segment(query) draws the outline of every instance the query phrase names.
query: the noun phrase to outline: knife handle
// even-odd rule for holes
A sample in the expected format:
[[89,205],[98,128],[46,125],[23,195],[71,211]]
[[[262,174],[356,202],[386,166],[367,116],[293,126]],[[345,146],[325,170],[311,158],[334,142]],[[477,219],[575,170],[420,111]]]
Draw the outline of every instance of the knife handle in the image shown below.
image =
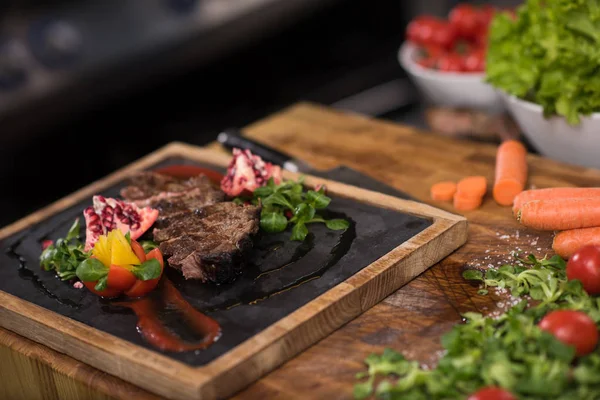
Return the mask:
[[243,136],[239,129],[231,128],[225,130],[218,135],[217,140],[224,146],[229,149],[235,148],[246,149],[259,156],[265,161],[282,166],[288,161],[292,159],[289,155],[257,142]]

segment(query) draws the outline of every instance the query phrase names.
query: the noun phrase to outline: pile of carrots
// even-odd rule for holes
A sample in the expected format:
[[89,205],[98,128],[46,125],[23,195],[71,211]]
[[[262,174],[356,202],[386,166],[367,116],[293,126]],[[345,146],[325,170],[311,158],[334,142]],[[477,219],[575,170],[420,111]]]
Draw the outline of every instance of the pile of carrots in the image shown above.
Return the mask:
[[[553,250],[563,258],[569,258],[572,254],[585,245],[600,245],[600,188],[580,188],[566,187],[524,190],[526,184],[528,169],[526,159],[527,150],[519,141],[510,140],[501,144],[497,151],[495,178],[493,189],[493,198],[500,206],[512,206],[514,216],[523,226],[542,231],[558,231],[553,242]],[[452,201],[456,210],[469,211],[480,207],[487,190],[487,182],[484,176],[469,176],[456,183],[449,181],[436,183],[431,188],[431,199],[438,201]]]
[[[511,140],[500,145],[497,152],[495,181],[493,188],[493,197],[498,204],[505,206],[510,206],[517,195],[524,190],[527,179],[526,149],[519,141]],[[436,201],[453,201],[454,208],[461,211],[470,211],[479,208],[487,191],[487,179],[483,176],[468,176],[457,183],[450,181],[439,182],[431,186],[431,198]]]

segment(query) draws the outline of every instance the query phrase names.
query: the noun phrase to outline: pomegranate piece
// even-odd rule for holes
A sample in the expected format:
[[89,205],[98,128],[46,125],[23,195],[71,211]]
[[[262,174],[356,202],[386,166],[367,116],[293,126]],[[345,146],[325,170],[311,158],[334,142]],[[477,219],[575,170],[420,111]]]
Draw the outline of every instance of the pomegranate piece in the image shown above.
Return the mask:
[[252,154],[250,150],[233,148],[233,157],[228,167],[227,172],[221,183],[221,190],[231,197],[235,197],[247,192],[251,193],[257,188],[266,185],[269,179],[273,178],[275,183],[278,184],[282,182],[282,172],[280,167],[264,161],[259,156]]
[[158,210],[147,207],[141,208],[132,203],[112,198],[107,198],[98,195],[93,197],[93,205],[85,209],[83,213],[86,221],[86,241],[84,250],[88,251],[93,248],[100,235],[106,234],[110,231],[116,229],[120,230],[125,234],[129,231],[131,239],[137,239],[153,225],[159,214]]

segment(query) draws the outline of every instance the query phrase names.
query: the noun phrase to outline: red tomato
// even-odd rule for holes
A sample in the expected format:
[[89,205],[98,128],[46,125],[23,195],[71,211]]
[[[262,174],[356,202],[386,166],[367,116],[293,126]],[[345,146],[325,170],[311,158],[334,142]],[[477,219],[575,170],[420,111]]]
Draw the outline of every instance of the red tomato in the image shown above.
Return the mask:
[[486,387],[479,390],[475,393],[469,396],[467,400],[517,400],[515,396],[514,396],[509,392],[503,389],[496,387]]
[[136,256],[140,261],[140,263],[142,263],[147,260],[146,259],[146,255],[144,250],[141,244],[135,240],[131,240],[131,247],[134,252]]
[[480,25],[480,18],[479,14],[473,6],[469,4],[459,4],[452,9],[449,15],[450,24],[455,28],[459,36],[467,39],[474,38]]
[[433,25],[433,33],[430,42],[424,44],[429,44],[433,46],[437,46],[441,48],[450,49],[453,47],[455,42],[457,38],[457,33],[455,28],[451,24],[444,21],[439,21]]
[[406,36],[408,40],[417,44],[421,45],[428,44],[431,40],[433,33],[434,28],[438,21],[435,17],[424,15],[415,18],[408,24],[406,32]]
[[118,297],[122,292],[123,291],[115,288],[108,288],[102,291],[98,291],[94,289],[95,286],[97,282],[82,282],[86,288],[92,292],[93,293],[99,296],[109,298]]
[[121,266],[111,265],[109,269],[107,280],[107,289],[116,289],[120,291],[124,291],[128,289],[133,286],[137,279],[133,273]]
[[440,57],[446,53],[446,50],[436,46],[424,46],[419,49],[419,53],[416,63],[424,67],[433,69],[437,67],[437,63]]
[[162,271],[164,271],[164,262],[162,254],[158,248],[152,250],[146,254],[146,260],[155,259],[159,261],[161,268],[161,274],[158,278],[146,281],[137,280],[131,288],[124,293],[130,297],[141,297],[147,294],[156,288],[159,282],[162,275]]
[[571,256],[567,264],[566,271],[567,277],[570,281],[576,279],[580,281],[588,294],[593,295],[600,294],[600,247],[592,245],[588,245],[581,248]]
[[478,22],[481,27],[485,27],[489,26],[490,23],[494,16],[496,11],[494,7],[493,6],[488,4],[489,5],[483,5],[477,8],[476,10],[478,18]]
[[575,347],[577,356],[582,356],[590,353],[596,348],[598,341],[598,331],[595,323],[588,315],[580,311],[564,310],[557,310],[549,313],[540,321],[539,325],[540,329],[549,332],[562,342]]
[[459,72],[463,71],[463,58],[459,55],[454,53],[450,53],[441,57],[438,61],[438,68],[440,71],[453,72]]
[[470,72],[483,72],[485,69],[485,62],[486,54],[484,49],[475,49],[466,56],[464,60],[464,70]]

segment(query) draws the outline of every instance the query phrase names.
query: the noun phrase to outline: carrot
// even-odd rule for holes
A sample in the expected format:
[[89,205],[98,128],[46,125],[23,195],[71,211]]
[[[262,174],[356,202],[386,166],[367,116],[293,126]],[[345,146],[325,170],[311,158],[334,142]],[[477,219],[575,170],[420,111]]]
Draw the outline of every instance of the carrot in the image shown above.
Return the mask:
[[550,188],[530,190],[525,190],[515,197],[513,207],[513,213],[516,215],[522,205],[530,201],[537,200],[555,199],[562,198],[573,198],[600,197],[600,188],[585,188],[563,187],[556,188]]
[[436,201],[451,201],[456,191],[457,187],[456,183],[449,181],[443,181],[432,185],[430,190],[431,194],[431,198]]
[[526,156],[527,152],[524,146],[519,142],[515,140],[509,140],[501,144],[497,151],[495,178],[493,190],[493,196],[496,202],[501,205],[506,206],[512,205],[515,197],[524,189],[527,178],[527,167]]
[[576,229],[559,232],[554,238],[552,248],[558,255],[566,259],[570,258],[574,253],[582,247],[588,245],[596,245],[600,246],[600,227],[592,227],[590,228]]
[[469,211],[474,210],[480,207],[482,203],[483,197],[481,196],[470,196],[460,192],[455,192],[453,204],[455,209],[462,211]]
[[473,197],[483,197],[487,190],[487,182],[485,176],[468,176],[459,181],[457,185],[457,191],[466,196]]
[[519,222],[528,227],[539,230],[564,230],[594,227],[600,226],[600,198],[564,198],[566,199],[534,200],[526,203],[522,205],[517,215]]

